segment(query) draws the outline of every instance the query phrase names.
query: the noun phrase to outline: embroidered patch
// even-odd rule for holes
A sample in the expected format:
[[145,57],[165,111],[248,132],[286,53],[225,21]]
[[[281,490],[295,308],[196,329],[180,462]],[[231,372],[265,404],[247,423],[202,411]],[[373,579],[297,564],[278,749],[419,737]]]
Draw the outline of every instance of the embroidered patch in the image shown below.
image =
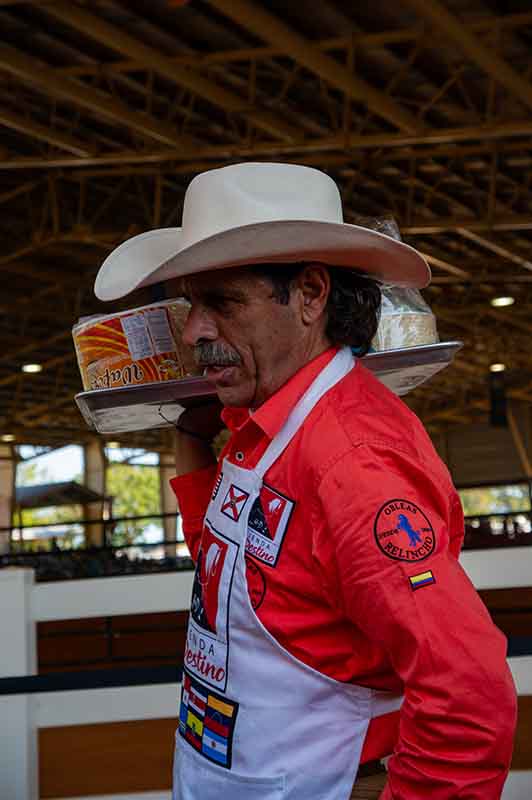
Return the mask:
[[249,496],[249,494],[235,485],[231,484],[221,506],[221,512],[226,516],[233,521],[238,521],[244,507]]
[[238,703],[232,701],[225,697],[215,693],[192,678],[188,673],[184,671],[181,698],[179,720],[179,731],[181,735],[195,750],[209,760],[227,769],[231,769],[233,735],[238,709]]
[[216,480],[211,498],[211,502],[215,500],[218,494],[223,478],[223,471],[222,473],[221,471]]
[[246,554],[245,558],[246,564],[246,573],[248,592],[252,608],[256,611],[262,603],[266,592],[266,580],[262,570],[258,566],[255,561]]
[[185,650],[184,663],[189,672],[202,681],[222,691],[226,689],[229,649],[229,638],[228,617],[234,570],[239,549],[238,545],[213,528],[206,518],[199,552],[197,556]]
[[402,499],[392,499],[382,506],[376,517],[374,525],[374,534],[377,544],[383,553],[392,559],[411,562],[420,561],[431,555],[435,547],[435,536],[433,528],[424,512],[412,502]]
[[436,582],[433,574],[431,570],[427,571],[414,576],[410,576],[409,579],[412,589],[416,590],[422,587],[430,585]]
[[263,484],[259,495],[254,502],[249,515],[247,526],[246,551],[255,558],[270,566],[275,566],[279,557],[281,547],[295,504],[296,503],[266,484]]

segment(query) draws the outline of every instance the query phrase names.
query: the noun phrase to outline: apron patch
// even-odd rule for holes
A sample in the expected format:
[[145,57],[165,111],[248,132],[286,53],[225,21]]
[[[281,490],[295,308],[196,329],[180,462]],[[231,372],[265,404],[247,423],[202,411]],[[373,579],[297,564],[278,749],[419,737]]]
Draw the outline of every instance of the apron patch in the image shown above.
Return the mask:
[[376,517],[374,525],[374,534],[377,545],[386,556],[395,560],[412,562],[424,560],[431,555],[435,547],[435,535],[432,526],[424,512],[416,505],[410,501],[402,499],[392,499],[382,506]]
[[231,484],[227,493],[221,506],[221,512],[230,519],[236,523],[239,519],[248,498],[249,494],[235,485]]
[[252,607],[256,612],[262,603],[266,592],[266,580],[264,574],[258,565],[246,554],[245,558],[246,564],[246,574],[248,593]]
[[211,761],[229,770],[231,766],[233,733],[239,704],[212,691],[195,680],[188,673],[184,671],[179,718],[179,731],[182,737],[199,753]]
[[226,687],[229,638],[228,623],[230,598],[234,571],[239,545],[211,527],[206,520],[196,564],[192,594],[191,607],[185,652],[185,665],[189,671],[205,682],[223,691]]
[[296,502],[291,500],[266,484],[262,484],[259,496],[255,500],[252,506],[247,523],[246,552],[269,566],[275,566],[278,560],[282,543]]

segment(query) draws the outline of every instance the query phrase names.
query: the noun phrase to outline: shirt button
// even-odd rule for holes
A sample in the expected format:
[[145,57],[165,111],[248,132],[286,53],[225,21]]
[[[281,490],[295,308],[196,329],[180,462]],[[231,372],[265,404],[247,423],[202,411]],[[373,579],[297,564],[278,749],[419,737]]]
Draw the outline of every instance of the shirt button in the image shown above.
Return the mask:
[[237,451],[235,454],[235,458],[238,462],[242,462],[244,459],[244,453],[241,451]]

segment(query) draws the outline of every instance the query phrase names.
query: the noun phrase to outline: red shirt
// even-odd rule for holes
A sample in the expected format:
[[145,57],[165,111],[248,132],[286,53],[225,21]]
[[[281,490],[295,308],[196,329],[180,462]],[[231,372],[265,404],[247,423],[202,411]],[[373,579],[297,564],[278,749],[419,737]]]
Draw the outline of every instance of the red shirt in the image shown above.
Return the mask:
[[[380,689],[403,690],[405,697],[396,729],[383,718],[372,725],[365,745],[365,760],[395,751],[388,764],[389,780],[383,798],[398,800],[426,798],[429,787],[432,800],[448,800],[462,796],[472,800],[499,799],[511,756],[516,713],[515,689],[506,662],[506,640],[494,625],[457,559],[463,536],[463,519],[460,502],[449,475],[418,418],[360,363],[316,405],[284,453],[265,475],[267,509],[261,517],[277,545],[277,563],[269,565],[260,549],[247,556],[249,594],[259,619],[283,647],[309,666],[335,679]],[[244,468],[254,467],[300,397],[336,352],[332,347],[298,372],[252,415],[247,409],[224,409],[222,416],[232,434],[223,456]],[[198,551],[204,516],[216,478],[217,466],[172,479],[182,515],[184,533],[193,559]],[[278,529],[274,510],[291,504],[287,524]]]

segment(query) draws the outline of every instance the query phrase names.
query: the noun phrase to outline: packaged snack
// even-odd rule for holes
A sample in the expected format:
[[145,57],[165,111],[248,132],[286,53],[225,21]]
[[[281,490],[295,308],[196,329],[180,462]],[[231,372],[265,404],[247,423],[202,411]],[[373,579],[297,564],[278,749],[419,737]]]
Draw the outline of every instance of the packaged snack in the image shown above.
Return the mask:
[[201,370],[195,364],[191,348],[182,344],[181,335],[189,309],[188,303],[184,299],[159,302],[110,315],[82,318],[73,328],[73,337],[84,390],[95,390],[174,380],[201,374]]
[[372,350],[377,352],[437,343],[439,339],[436,326],[436,318],[417,289],[393,287],[383,287],[381,291],[382,299],[380,320],[377,332],[372,342]]

